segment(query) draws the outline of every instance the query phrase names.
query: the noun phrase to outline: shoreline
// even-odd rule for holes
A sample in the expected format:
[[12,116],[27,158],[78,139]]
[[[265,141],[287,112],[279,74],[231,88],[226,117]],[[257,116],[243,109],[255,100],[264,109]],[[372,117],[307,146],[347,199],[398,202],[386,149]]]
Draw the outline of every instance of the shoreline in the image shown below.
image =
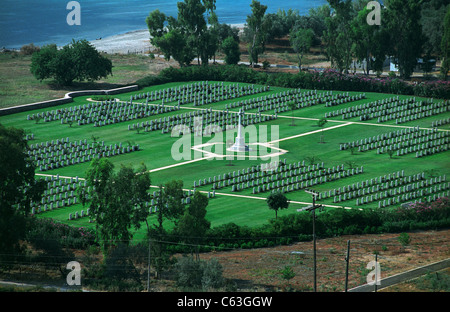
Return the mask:
[[[99,52],[104,52],[110,54],[143,54],[147,53],[151,51],[153,47],[150,42],[150,37],[148,29],[138,29],[119,34],[114,35],[103,38],[98,39],[89,41]],[[243,23],[241,24],[228,24],[232,27],[235,27],[241,30],[243,29],[245,24]]]
[[[150,43],[150,37],[148,29],[136,29],[105,37],[101,37],[97,39],[88,40],[98,51],[110,54],[142,54],[149,53],[153,47]],[[30,43],[15,47],[6,47],[0,48],[5,51],[20,51],[21,47]],[[239,24],[227,24],[233,27],[239,28],[242,31],[246,23],[241,23]],[[52,43],[50,42],[45,44],[39,45],[40,47]],[[70,44],[71,40],[66,43],[66,44]],[[65,45],[58,45],[59,48]]]
[[150,37],[148,29],[141,29],[127,32],[122,34],[114,35],[107,37],[89,41],[99,52],[104,52],[110,54],[145,53],[150,51],[152,47],[150,43]]

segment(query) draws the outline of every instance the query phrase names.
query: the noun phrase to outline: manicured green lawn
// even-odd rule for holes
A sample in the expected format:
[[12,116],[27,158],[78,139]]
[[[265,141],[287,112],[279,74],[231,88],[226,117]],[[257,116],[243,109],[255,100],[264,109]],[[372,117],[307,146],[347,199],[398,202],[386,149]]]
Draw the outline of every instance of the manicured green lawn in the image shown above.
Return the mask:
[[[378,124],[375,119],[360,123],[359,118],[344,120],[337,118],[329,118],[322,131],[316,122],[327,112],[395,96],[397,95],[366,93],[366,99],[326,108],[324,104],[294,110],[293,115],[295,120],[292,126],[292,111],[279,112],[277,119],[254,125],[260,134],[267,129],[267,141],[280,140],[272,146],[288,151],[278,158],[291,164],[304,161],[308,164],[312,157],[315,163],[324,163],[324,167],[329,168],[343,164],[348,169],[350,165],[364,168],[364,173],[317,185],[312,188],[317,191],[326,191],[403,170],[407,176],[425,171],[428,177],[430,170],[441,176],[450,174],[449,151],[416,159],[415,153],[390,158],[388,154],[377,154],[375,150],[361,152],[339,151],[339,144],[362,139],[404,128],[418,126],[429,129],[433,120],[448,118],[450,114],[445,113],[397,125],[392,121]],[[194,189],[194,181],[245,169],[268,161],[245,159],[208,159],[190,162],[195,156],[193,150],[189,159],[174,160],[171,154],[172,145],[181,138],[155,131],[147,132],[128,131],[128,125],[157,119],[172,115],[192,112],[197,109],[213,108],[222,111],[227,103],[263,96],[286,90],[272,87],[270,92],[256,94],[212,104],[195,107],[191,104],[181,105],[182,110],[96,128],[92,124],[80,126],[74,123],[71,127],[58,121],[49,122],[28,120],[26,116],[50,110],[62,109],[85,104],[88,97],[79,97],[72,103],[49,108],[0,117],[0,124],[24,129],[36,137],[28,143],[32,144],[69,137],[71,141],[85,140],[92,142],[93,136],[107,144],[138,144],[141,150],[109,158],[117,168],[122,164],[136,166],[143,162],[151,172],[152,185],[157,186],[174,179],[182,180],[186,189]],[[233,222],[239,225],[257,226],[265,223],[276,215],[268,208],[265,199],[270,192],[252,194],[252,187],[238,192],[232,192],[229,186],[216,191],[216,197],[210,200],[207,217],[213,226]],[[52,218],[77,226],[94,226],[87,217],[69,221],[68,214],[83,210],[80,204],[41,213],[39,216]],[[38,173],[83,178],[89,164],[89,162]],[[292,202],[288,210],[279,211],[278,216],[293,213],[304,206],[293,201],[311,203],[311,195],[301,190],[285,193]],[[354,199],[334,204],[331,198],[322,201],[323,204],[342,207],[363,208],[377,208],[376,202],[356,207]],[[144,93],[190,83],[171,83],[166,85],[150,87],[137,93]],[[115,96],[126,102],[135,92]],[[201,191],[212,191],[211,185],[196,187]],[[202,137],[202,143],[206,143],[218,137]],[[224,152],[223,145],[216,145],[215,153]],[[263,111],[261,115],[272,115],[274,111]],[[450,126],[441,126],[439,130],[448,131]],[[278,137],[274,137],[274,131],[278,128]],[[198,142],[193,139],[191,141],[192,146]],[[245,113],[256,113],[255,109]],[[136,100],[132,102],[146,102],[143,100]],[[341,92],[333,90],[333,95]],[[408,96],[398,96],[403,100]],[[238,112],[238,108],[228,110]],[[164,168],[175,164],[179,166]],[[360,92],[348,92],[355,95]],[[150,101],[155,104],[162,101]],[[239,197],[234,195],[241,195],[249,197]],[[226,143],[225,135],[222,142]],[[170,105],[176,103],[164,103]]]

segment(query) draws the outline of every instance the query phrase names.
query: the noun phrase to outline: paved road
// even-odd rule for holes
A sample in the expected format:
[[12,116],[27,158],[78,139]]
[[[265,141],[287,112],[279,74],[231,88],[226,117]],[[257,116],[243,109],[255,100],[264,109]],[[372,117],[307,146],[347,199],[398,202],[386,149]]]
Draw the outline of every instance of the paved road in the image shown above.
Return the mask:
[[[391,286],[405,281],[413,279],[426,274],[427,273],[439,271],[444,269],[450,267],[450,258],[444,260],[427,265],[404,272],[385,278],[380,281],[380,285],[377,285],[377,290]],[[359,286],[348,290],[348,292],[371,292],[375,291],[375,285],[364,284],[364,285]]]

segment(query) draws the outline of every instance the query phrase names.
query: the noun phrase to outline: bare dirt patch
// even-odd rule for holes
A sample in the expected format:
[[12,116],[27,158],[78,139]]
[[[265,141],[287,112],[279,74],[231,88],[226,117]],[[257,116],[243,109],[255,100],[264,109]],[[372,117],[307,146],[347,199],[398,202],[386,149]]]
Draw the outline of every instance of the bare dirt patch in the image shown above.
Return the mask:
[[[375,252],[379,253],[377,257],[381,268],[381,278],[393,275],[448,258],[450,254],[449,249],[450,229],[440,231],[414,232],[408,234],[411,239],[409,245],[404,246],[398,241],[399,234],[383,234],[344,236],[335,238],[323,239],[318,239],[316,243],[317,285],[317,291],[345,291],[345,285],[347,242],[350,241],[350,251],[348,275],[348,289],[367,283],[367,276],[373,269],[366,268],[370,261],[375,260]],[[215,258],[222,264],[225,278],[234,279],[238,287],[256,290],[262,290],[281,291],[286,290],[309,291],[313,290],[313,242],[300,242],[292,245],[268,248],[215,252],[200,255],[202,260]],[[295,275],[290,281],[283,278],[282,270],[289,266]]]

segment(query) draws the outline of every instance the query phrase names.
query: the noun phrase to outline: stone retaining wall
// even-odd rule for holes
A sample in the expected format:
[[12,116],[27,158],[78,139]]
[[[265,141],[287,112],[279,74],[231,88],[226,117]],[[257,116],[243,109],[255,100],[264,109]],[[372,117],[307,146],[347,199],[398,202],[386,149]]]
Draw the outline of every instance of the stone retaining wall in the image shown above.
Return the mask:
[[66,93],[64,98],[38,102],[0,109],[0,116],[10,115],[15,113],[28,111],[36,109],[45,108],[73,102],[73,98],[81,96],[92,95],[111,95],[128,92],[135,91],[139,90],[137,85],[130,86],[119,88],[107,90],[91,90],[77,91]]

